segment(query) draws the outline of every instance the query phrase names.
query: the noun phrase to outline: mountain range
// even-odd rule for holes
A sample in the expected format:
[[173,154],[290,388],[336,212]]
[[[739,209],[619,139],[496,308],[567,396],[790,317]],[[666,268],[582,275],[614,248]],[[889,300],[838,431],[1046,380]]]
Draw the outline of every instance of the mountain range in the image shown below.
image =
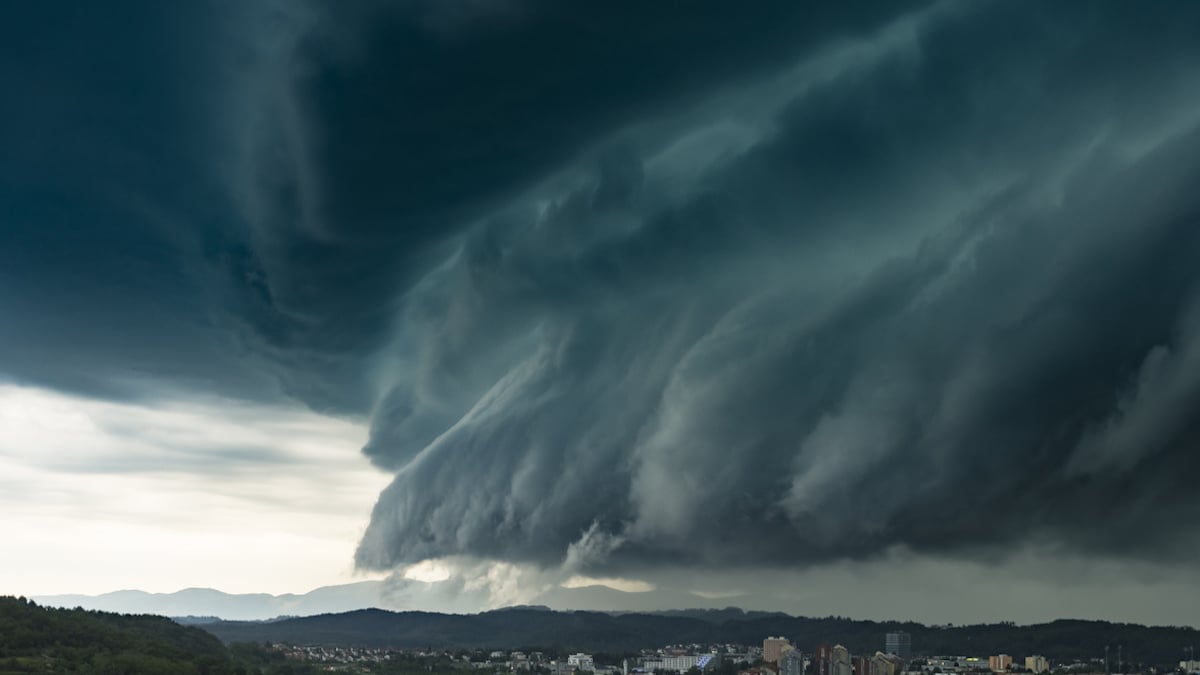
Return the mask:
[[[214,619],[245,621],[260,621],[284,617],[307,616],[372,608],[396,610],[435,609],[412,601],[412,596],[403,594],[403,588],[414,585],[430,586],[421,582],[374,580],[322,587],[303,594],[232,594],[206,588],[190,588],[171,593],[153,593],[137,590],[124,590],[98,595],[54,595],[36,596],[31,599],[44,606],[87,609],[128,614],[155,614],[180,618],[191,617],[193,624]],[[669,591],[627,592],[600,585],[570,588],[555,587],[529,599],[528,604],[558,610],[590,610],[606,612],[654,612],[664,607],[671,608],[717,611],[732,605],[763,606],[760,598],[744,595],[713,599],[685,592]],[[444,594],[436,609],[471,613],[478,604],[473,600],[464,601],[461,607],[456,607],[452,595]]]
[[171,593],[153,593],[137,590],[123,590],[97,595],[59,595],[33,596],[33,600],[42,606],[86,609],[127,614],[154,614],[175,617],[207,617],[232,620],[265,620],[283,616],[303,616],[380,606],[382,581],[365,581],[356,583],[323,587],[303,594],[231,594],[208,588],[190,588]]

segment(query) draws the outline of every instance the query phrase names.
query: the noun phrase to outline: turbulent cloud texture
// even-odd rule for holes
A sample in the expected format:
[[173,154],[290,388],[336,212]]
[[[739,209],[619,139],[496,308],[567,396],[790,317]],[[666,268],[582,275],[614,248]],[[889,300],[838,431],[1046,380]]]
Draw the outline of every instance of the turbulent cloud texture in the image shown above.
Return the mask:
[[[361,567],[379,569],[457,556],[612,576],[679,565],[707,568],[781,567],[907,551],[974,558],[1018,546],[1170,561],[1197,553],[1200,377],[1200,4],[1185,2],[826,3],[591,3],[485,0],[357,5],[353,10],[270,4],[189,21],[160,15],[156,37],[113,45],[75,10],[47,10],[2,30],[20,34],[38,20],[78,47],[22,46],[39,57],[27,70],[4,58],[3,76],[33,92],[4,113],[4,245],[0,247],[0,371],[25,381],[96,395],[129,397],[209,391],[258,400],[298,400],[318,410],[371,419],[365,454],[396,477],[380,497],[356,558]],[[87,63],[98,74],[96,87],[58,91],[56,74]],[[142,21],[166,11],[149,3]]]
[[1196,17],[1134,15],[1120,9],[1007,5],[931,7],[801,53],[794,62],[601,136],[591,152],[496,208],[463,233],[463,246],[410,293],[393,349],[412,365],[377,407],[367,453],[399,474],[381,498],[358,558],[367,566],[384,566],[452,553],[603,568],[674,563],[706,565],[786,564],[872,554],[893,545],[954,552],[1046,541],[1087,550],[1183,553],[1192,549],[1196,508],[1186,477],[1196,465],[1195,272],[1200,246],[1195,193],[1200,109],[1191,85],[1200,56],[1187,38]]

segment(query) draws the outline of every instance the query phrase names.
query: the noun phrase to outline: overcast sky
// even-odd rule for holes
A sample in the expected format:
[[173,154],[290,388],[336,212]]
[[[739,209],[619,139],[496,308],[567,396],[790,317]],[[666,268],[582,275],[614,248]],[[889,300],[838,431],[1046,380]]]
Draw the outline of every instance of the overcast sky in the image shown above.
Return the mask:
[[41,594],[212,586],[223,590],[283,592],[391,574],[401,601],[459,610],[526,601],[566,583],[744,598],[793,613],[954,621],[1082,616],[1195,625],[1200,587],[1200,125],[1200,3],[1067,1],[908,2],[456,0],[334,2],[12,3],[0,11],[0,319],[0,593]]

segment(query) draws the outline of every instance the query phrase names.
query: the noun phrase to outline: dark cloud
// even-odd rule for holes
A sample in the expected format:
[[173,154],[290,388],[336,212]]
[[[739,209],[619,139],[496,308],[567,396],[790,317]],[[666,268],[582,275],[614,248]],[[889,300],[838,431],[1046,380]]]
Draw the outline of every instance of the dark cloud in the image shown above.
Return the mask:
[[[457,259],[429,280],[427,308],[407,313],[401,352],[416,354],[421,376],[394,389],[374,419],[369,454],[399,474],[381,498],[359,553],[360,564],[381,567],[454,553],[612,572],[661,565],[785,565],[875,554],[898,545],[926,552],[973,555],[1032,542],[1116,555],[1184,555],[1194,550],[1196,502],[1187,496],[1186,477],[1196,469],[1193,421],[1198,377],[1190,373],[1195,295],[1197,115],[1187,83],[1199,57],[1186,36],[1198,17],[1187,9],[1126,17],[1121,7],[938,6],[880,31],[865,45],[807,52],[799,68],[673,111],[680,124],[608,136],[626,159],[579,168],[574,178],[517,199],[474,228]],[[692,135],[720,125],[748,125],[750,141],[698,160],[708,167],[667,164]],[[776,98],[747,113],[738,106],[766,91]]]
[[213,323],[203,278],[198,273],[198,233],[216,227],[225,215],[214,199],[216,184],[206,155],[217,134],[208,102],[210,75],[199,64],[217,48],[197,36],[219,28],[198,6],[177,11],[156,3],[126,3],[119,7],[82,6],[54,2],[5,9],[0,32],[0,76],[7,100],[0,115],[0,143],[5,149],[0,164],[0,308],[0,368],[10,376],[51,386],[110,396],[140,396],[149,379],[169,380],[188,389],[217,387],[265,397],[277,386],[241,366],[228,338]]
[[397,476],[380,498],[357,556],[360,566],[381,568],[449,555],[621,574],[661,566],[790,566],[903,549],[958,556],[1028,545],[1158,559],[1195,553],[1197,503],[1187,482],[1197,468],[1200,211],[1200,101],[1193,91],[1200,9],[1183,1],[1134,10],[1120,3],[764,3],[730,12],[725,2],[591,3],[481,1],[360,4],[344,15],[305,5],[247,7],[234,16],[197,4],[194,17],[152,5],[92,18],[92,10],[51,6],[5,23],[4,82],[29,94],[5,110],[0,269],[0,373],[39,384],[113,397],[197,390],[265,401],[291,397],[317,409],[371,417],[367,456]]
[[365,4],[346,15],[326,8],[301,21],[306,27],[267,72],[285,82],[267,103],[271,120],[247,133],[256,149],[242,178],[256,186],[248,216],[255,229],[254,249],[266,291],[250,312],[253,322],[272,317],[269,335],[289,360],[315,352],[335,359],[332,364],[290,363],[285,374],[321,372],[288,388],[304,399],[332,398],[358,390],[357,408],[370,403],[355,383],[370,375],[357,356],[378,351],[387,341],[404,293],[458,249],[463,232],[511,197],[594,145],[600,136],[651,112],[790,57],[813,44],[874,24],[905,9],[905,3],[885,3],[856,10],[767,2],[755,12],[727,15],[716,2],[643,4],[639,3],[420,2]]

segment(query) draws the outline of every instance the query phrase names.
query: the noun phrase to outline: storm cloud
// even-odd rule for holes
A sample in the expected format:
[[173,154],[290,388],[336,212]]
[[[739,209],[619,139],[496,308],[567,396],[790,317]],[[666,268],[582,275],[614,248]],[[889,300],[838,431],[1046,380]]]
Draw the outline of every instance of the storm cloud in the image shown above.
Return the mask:
[[1197,104],[1190,87],[1198,57],[1186,37],[1194,17],[1135,15],[1111,8],[946,5],[927,8],[804,53],[790,65],[606,134],[589,154],[484,216],[465,233],[462,248],[410,294],[393,350],[416,357],[376,410],[367,453],[398,476],[381,498],[359,553],[360,564],[379,567],[453,554],[610,570],[660,565],[784,565],[872,555],[899,544],[919,551],[980,553],[1032,542],[1137,556],[1191,552],[1196,504],[1186,485],[1195,466],[1195,352]]
[[[365,455],[396,477],[378,501],[356,555],[359,567],[384,570],[437,558],[480,559],[595,575],[635,576],[665,569],[785,568],[906,552],[986,560],[1018,548],[1169,562],[1197,554],[1200,414],[1200,6],[1186,2],[826,3],[588,3],[481,0],[308,6],[208,7],[186,22],[153,4],[132,13],[158,29],[131,43],[61,7],[5,24],[15,39],[36,20],[58,25],[61,46],[24,45],[36,65],[3,59],[3,80],[28,94],[4,109],[0,244],[0,371],[19,381],[102,397],[225,395],[263,402],[291,401],[371,423]],[[85,62],[93,84],[58,87],[60,74]]]

